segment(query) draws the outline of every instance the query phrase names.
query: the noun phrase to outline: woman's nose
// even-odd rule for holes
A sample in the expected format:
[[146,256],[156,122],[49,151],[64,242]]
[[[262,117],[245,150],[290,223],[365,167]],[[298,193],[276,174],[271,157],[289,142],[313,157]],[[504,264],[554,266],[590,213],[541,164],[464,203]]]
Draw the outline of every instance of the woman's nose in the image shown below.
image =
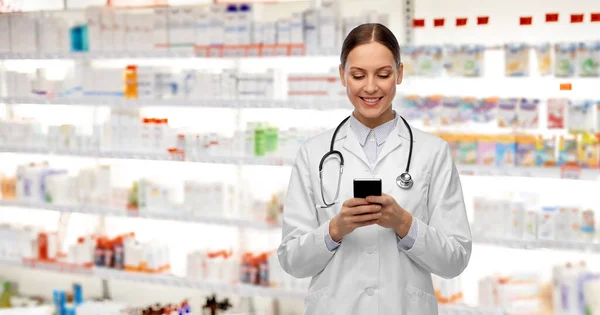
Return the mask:
[[368,79],[366,84],[364,88],[365,92],[369,93],[373,93],[377,91],[378,89],[377,85],[376,84],[374,79]]

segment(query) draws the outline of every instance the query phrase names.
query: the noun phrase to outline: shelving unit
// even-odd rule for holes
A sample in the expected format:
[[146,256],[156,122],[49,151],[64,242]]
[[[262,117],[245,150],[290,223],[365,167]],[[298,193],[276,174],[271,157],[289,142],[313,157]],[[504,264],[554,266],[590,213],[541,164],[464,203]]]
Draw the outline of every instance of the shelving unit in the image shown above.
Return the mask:
[[[136,273],[97,267],[91,268],[71,268],[54,264],[42,263],[31,264],[12,259],[0,259],[0,266],[27,268],[38,270],[61,273],[67,275],[81,275],[99,278],[109,280],[122,280],[157,285],[195,289],[218,292],[225,294],[230,294],[240,296],[257,296],[281,299],[303,299],[306,293],[301,290],[287,290],[275,288],[263,287],[244,284],[231,284],[192,280],[165,274],[154,274]],[[505,313],[500,310],[485,309],[467,305],[455,304],[439,304],[440,315],[504,315]]]
[[[33,148],[0,147],[0,152],[13,153],[38,154],[68,156],[88,158],[104,158],[111,159],[134,160],[166,161],[177,162],[184,162],[175,159],[167,153],[162,154],[154,153],[137,153],[115,152],[91,151],[55,150],[50,151],[45,149]],[[240,165],[286,166],[292,165],[293,161],[291,158],[265,157],[246,157],[224,156],[204,156],[197,158],[189,158],[185,162]]]
[[[187,156],[185,161],[180,161],[172,157],[167,153],[162,154],[156,153],[139,153],[95,151],[55,150],[49,150],[41,148],[32,148],[0,146],[0,152],[13,153],[36,154],[81,157],[84,158],[102,158],[111,159],[134,160],[164,161],[220,164],[243,165],[282,166],[292,166],[294,162],[294,157],[281,157],[269,156],[261,157],[251,156],[247,157],[243,156],[214,156],[208,155],[196,158]],[[482,176],[525,177],[541,178],[564,179],[574,179],[592,181],[597,181],[600,174],[600,170],[596,169],[581,169],[576,171],[575,174],[565,175],[560,167],[525,167],[507,166],[503,167],[482,165],[456,165],[461,175]]]
[[459,304],[440,304],[439,307],[439,315],[506,315],[507,313],[502,310],[485,308]]
[[158,274],[138,273],[95,267],[91,268],[75,267],[50,263],[30,262],[25,262],[13,259],[0,258],[0,265],[7,267],[16,267],[33,269],[59,273],[67,275],[80,275],[94,277],[104,280],[124,280],[134,282],[177,287],[196,289],[248,297],[255,296],[275,298],[279,299],[283,298],[300,299],[304,298],[305,292],[300,290],[296,291],[250,285],[246,284],[232,284],[193,280],[175,276],[168,274]]
[[[198,223],[231,226],[261,230],[276,230],[281,228],[275,224],[254,220],[223,217],[202,217],[186,215],[181,209],[165,209],[160,212],[146,212],[138,213],[122,209],[112,209],[108,207],[79,205],[81,206],[64,206],[48,204],[31,204],[15,201],[0,200],[0,207],[13,207],[27,209],[33,209],[55,211],[63,213],[78,213],[104,216],[125,217],[146,219],[167,220],[194,223]],[[524,240],[505,238],[496,238],[473,235],[473,242],[476,244],[489,245],[501,247],[527,250],[529,249],[562,250],[580,252],[600,253],[600,243],[590,243],[573,241],[553,240]]]
[[541,240],[543,239],[531,240],[507,239],[493,238],[482,236],[473,236],[473,242],[476,243],[496,246],[501,247],[520,249],[538,249],[559,250],[583,252],[593,253],[597,254],[600,253],[600,244],[596,243],[579,242],[575,241],[551,240]]
[[188,51],[179,51],[175,50],[155,51],[138,52],[118,51],[86,52],[45,53],[32,52],[22,53],[0,53],[0,60],[87,60],[110,59],[191,59],[189,58],[200,59],[235,60],[242,58],[246,59],[269,58],[294,58],[298,59],[307,58],[338,58],[339,51],[335,50],[326,50],[322,49],[321,51],[302,55],[281,55],[257,56],[235,57],[200,57],[198,53],[191,49]]
[[20,202],[16,201],[0,200],[0,207],[12,207],[28,209],[39,209],[55,211],[63,213],[76,213],[89,214],[103,216],[124,217],[176,221],[192,223],[196,223],[213,224],[261,230],[268,230],[277,229],[278,225],[256,220],[211,216],[192,216],[188,215],[181,209],[164,209],[159,212],[156,211],[148,212],[144,210],[141,212],[124,209],[116,209],[108,207],[82,205],[70,206],[66,206],[47,204],[33,204]]
[[107,106],[111,108],[154,107],[182,107],[205,108],[271,108],[300,109],[326,110],[337,109],[348,109],[348,101],[341,99],[288,100],[250,99],[200,99],[196,100],[180,99],[170,99],[166,100],[154,99],[141,99],[131,100],[123,98],[71,97],[59,97],[55,98],[41,97],[33,97],[29,98],[4,98],[0,99],[0,103],[4,103],[9,105],[30,104],[53,105],[103,106]]

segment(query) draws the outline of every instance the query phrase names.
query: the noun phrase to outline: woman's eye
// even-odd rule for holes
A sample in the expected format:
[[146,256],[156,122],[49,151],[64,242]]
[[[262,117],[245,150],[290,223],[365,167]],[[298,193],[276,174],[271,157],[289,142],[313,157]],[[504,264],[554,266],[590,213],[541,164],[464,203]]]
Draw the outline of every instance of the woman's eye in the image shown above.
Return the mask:
[[354,75],[353,78],[358,80],[364,78],[364,76],[362,75]]
[[382,78],[387,78],[391,75],[387,74],[380,74],[379,77]]

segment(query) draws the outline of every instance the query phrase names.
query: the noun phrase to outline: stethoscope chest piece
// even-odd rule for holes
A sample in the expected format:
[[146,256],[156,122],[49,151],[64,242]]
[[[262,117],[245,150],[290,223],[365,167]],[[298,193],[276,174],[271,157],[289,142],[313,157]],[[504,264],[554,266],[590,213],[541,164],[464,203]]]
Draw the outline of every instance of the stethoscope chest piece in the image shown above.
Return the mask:
[[413,183],[413,181],[412,176],[408,173],[407,172],[400,174],[396,179],[397,185],[402,188],[404,189],[408,189],[412,187]]

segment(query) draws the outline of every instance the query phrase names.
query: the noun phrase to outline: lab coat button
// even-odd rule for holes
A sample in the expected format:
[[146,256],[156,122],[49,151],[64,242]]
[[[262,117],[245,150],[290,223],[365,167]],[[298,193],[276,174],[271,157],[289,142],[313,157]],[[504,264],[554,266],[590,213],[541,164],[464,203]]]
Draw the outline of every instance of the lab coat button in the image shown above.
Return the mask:
[[367,295],[372,296],[374,295],[374,289],[370,287],[366,289],[366,291]]
[[373,246],[368,246],[366,249],[366,253],[369,254],[369,255],[374,253],[375,251],[375,247]]

